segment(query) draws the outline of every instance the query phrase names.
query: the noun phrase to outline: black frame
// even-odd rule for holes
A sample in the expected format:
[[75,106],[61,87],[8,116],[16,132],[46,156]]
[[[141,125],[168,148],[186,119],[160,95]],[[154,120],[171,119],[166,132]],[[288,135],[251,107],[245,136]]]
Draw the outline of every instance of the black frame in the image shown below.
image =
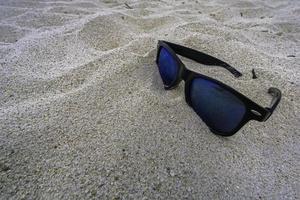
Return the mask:
[[236,77],[243,76],[240,72],[225,62],[218,59],[214,57],[198,51],[179,45],[165,41],[158,41],[156,62],[158,66],[158,60],[160,51],[162,47],[168,50],[175,59],[179,67],[179,71],[177,77],[175,81],[169,85],[164,85],[165,90],[169,90],[175,88],[183,79],[185,82],[185,99],[189,106],[193,108],[191,103],[190,94],[190,86],[193,79],[199,77],[211,81],[215,83],[234,94],[238,98],[244,103],[246,111],[244,116],[239,125],[235,129],[230,132],[219,132],[209,127],[212,132],[218,135],[226,136],[230,136],[234,134],[242,128],[248,121],[253,120],[259,121],[261,122],[265,121],[270,117],[280,101],[281,97],[281,91],[278,89],[273,87],[269,88],[268,93],[272,95],[273,97],[270,107],[263,107],[254,102],[242,94],[235,90],[229,86],[219,81],[212,78],[196,72],[189,70],[178,57],[177,54],[188,58],[205,65],[211,65],[223,67],[232,73]]

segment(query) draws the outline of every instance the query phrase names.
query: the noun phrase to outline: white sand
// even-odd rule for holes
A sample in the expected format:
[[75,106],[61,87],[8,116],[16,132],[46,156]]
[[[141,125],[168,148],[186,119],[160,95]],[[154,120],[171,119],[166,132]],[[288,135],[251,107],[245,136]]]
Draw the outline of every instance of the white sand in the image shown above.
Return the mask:
[[[38,2],[34,0],[0,0],[0,199],[86,199],[90,198],[113,199],[261,199],[299,199],[299,155],[300,65],[300,0],[237,1],[233,0],[153,1],[142,0],[126,1],[133,9],[127,9],[122,0],[70,0],[60,1],[44,0]],[[228,62],[244,73],[244,77],[234,79],[226,70],[218,67],[206,67],[185,59],[187,66],[229,84],[261,105],[268,106],[271,99],[266,90],[272,86],[282,90],[283,98],[278,108],[269,120],[264,123],[253,121],[249,123],[233,137],[225,138],[215,136],[185,102],[183,85],[172,91],[164,91],[154,60],[157,40],[163,39],[186,45],[216,56]],[[258,79],[252,80],[251,71],[255,67]]]

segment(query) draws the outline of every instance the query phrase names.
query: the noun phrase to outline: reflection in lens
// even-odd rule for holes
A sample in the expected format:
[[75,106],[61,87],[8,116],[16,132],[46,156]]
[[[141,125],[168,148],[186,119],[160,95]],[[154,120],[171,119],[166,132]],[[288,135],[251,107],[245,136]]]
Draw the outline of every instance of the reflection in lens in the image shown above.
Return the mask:
[[166,86],[170,86],[176,80],[179,69],[179,68],[178,64],[174,58],[167,49],[166,49],[162,47],[159,54],[158,65],[160,74],[163,81]]
[[239,124],[243,118],[246,111],[245,106],[242,101],[233,94],[219,85],[211,81],[200,78],[197,78],[192,81],[190,89],[190,94],[192,106],[195,111],[210,128],[214,130],[219,132],[228,133],[234,130]]

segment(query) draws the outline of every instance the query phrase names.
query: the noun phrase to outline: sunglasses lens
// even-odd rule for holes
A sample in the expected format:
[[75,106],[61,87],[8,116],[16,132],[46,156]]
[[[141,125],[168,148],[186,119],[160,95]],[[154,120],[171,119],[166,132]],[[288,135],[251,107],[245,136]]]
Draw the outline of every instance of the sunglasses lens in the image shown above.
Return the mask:
[[168,50],[163,47],[162,47],[159,53],[158,62],[159,71],[164,84],[164,85],[169,86],[176,81],[179,70],[179,66],[176,60],[175,59]]
[[229,133],[233,131],[239,124],[242,120],[246,112],[245,104],[233,94],[224,88],[217,84],[211,81],[200,78],[195,78],[197,79],[193,79],[190,88],[190,95],[192,106],[195,111],[208,126],[212,129],[218,132]]

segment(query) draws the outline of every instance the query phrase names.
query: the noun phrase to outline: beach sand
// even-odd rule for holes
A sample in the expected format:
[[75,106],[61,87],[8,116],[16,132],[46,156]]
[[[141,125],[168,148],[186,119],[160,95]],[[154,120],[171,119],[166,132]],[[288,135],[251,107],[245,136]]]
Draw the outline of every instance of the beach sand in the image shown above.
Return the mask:
[[[63,0],[59,1],[45,0],[0,0],[0,199],[223,199],[300,199],[299,181],[300,83],[299,79],[300,73],[300,1],[294,0],[239,1],[233,0],[193,0],[188,1],[164,0],[149,1],[145,0],[126,1],[120,0]],[[188,46],[215,56],[229,63],[244,74],[238,79],[220,67],[204,66],[183,58],[187,67],[228,84],[261,105],[268,106],[272,98],[266,93],[269,87],[279,87],[283,96],[278,108],[267,122],[251,121],[233,137],[225,138],[214,135],[185,102],[183,82],[175,90],[165,91],[155,63],[156,47],[159,38]],[[252,79],[251,69],[256,71],[258,78]]]

